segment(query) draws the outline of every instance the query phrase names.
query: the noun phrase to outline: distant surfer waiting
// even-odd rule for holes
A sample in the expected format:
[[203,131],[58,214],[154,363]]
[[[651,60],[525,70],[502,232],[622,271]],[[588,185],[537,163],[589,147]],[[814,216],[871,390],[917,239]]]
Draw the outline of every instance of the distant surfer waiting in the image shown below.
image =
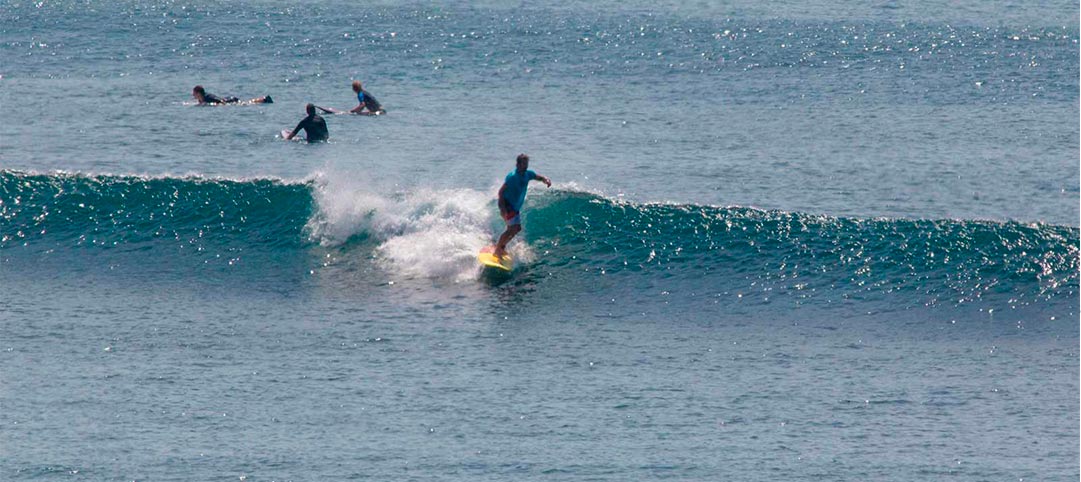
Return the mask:
[[[192,95],[200,105],[211,105],[238,104],[242,103],[239,98],[233,96],[225,97],[221,97],[213,94],[207,93],[203,86],[197,85],[193,88]],[[254,104],[267,104],[274,103],[270,95],[252,99],[243,103]]]
[[362,88],[362,83],[358,80],[352,81],[352,90],[356,93],[358,100],[358,105],[349,111],[344,111],[333,108],[327,108],[316,106],[317,109],[329,114],[348,114],[376,116],[385,114],[386,112],[376,98]]
[[525,199],[529,182],[536,179],[551,188],[551,180],[528,169],[530,157],[525,154],[520,154],[516,160],[516,169],[507,175],[498,193],[498,205],[502,217],[506,223],[507,227],[500,237],[495,247],[493,254],[498,259],[505,254],[506,246],[513,237],[521,231],[521,212]]
[[300,130],[304,130],[308,142],[312,142],[325,141],[329,138],[329,134],[326,122],[322,117],[316,114],[316,108],[313,104],[309,103],[306,107],[307,116],[298,123],[291,133],[285,134],[283,133],[286,140],[292,140]]
[[358,102],[358,106],[351,110],[351,113],[363,115],[378,115],[385,114],[385,111],[375,97],[363,89],[361,81],[355,79],[352,83],[352,89],[357,94]]

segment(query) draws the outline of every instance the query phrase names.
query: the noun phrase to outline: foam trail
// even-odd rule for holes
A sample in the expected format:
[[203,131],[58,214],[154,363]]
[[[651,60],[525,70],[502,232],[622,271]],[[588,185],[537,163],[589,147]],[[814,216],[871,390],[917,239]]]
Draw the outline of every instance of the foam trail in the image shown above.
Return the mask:
[[320,176],[315,182],[313,191],[317,208],[307,227],[313,238],[325,246],[335,246],[359,239],[369,239],[378,243],[376,250],[378,262],[390,271],[413,277],[447,278],[461,280],[476,278],[479,269],[474,257],[480,249],[491,242],[495,211],[490,194],[468,189],[430,190],[425,189],[385,196],[372,192],[365,183],[355,179]]

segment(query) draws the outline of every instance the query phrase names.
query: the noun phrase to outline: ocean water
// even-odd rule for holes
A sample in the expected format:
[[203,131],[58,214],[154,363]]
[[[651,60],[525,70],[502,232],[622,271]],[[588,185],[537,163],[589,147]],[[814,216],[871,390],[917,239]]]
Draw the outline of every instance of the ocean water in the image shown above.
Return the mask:
[[[0,459],[0,480],[655,480],[1077,480],[1079,474],[1079,6],[1060,2],[689,2],[411,2],[37,1],[0,0]],[[493,197],[520,151],[555,185],[531,187],[511,275],[480,272],[473,257],[503,229]],[[360,78],[389,112],[385,117],[326,116],[332,140],[321,144],[282,141],[278,133],[301,120],[305,103],[351,109],[351,80]],[[189,95],[196,83],[219,95],[274,96],[269,105],[198,107]]]

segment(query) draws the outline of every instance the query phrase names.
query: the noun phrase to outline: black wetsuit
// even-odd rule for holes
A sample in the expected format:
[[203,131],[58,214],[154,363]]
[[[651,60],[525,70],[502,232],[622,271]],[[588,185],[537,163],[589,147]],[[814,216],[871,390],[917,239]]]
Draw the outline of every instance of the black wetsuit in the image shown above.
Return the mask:
[[358,100],[365,105],[370,112],[375,113],[383,111],[381,105],[374,96],[372,96],[368,91],[362,89],[358,94]]
[[328,139],[329,134],[326,122],[321,116],[313,114],[303,118],[294,130],[294,133],[301,129],[305,130],[307,142],[311,142],[324,141]]
[[208,93],[204,93],[204,102],[208,104],[222,104],[235,103],[239,102],[239,98],[235,97],[228,97],[222,98],[215,95]]

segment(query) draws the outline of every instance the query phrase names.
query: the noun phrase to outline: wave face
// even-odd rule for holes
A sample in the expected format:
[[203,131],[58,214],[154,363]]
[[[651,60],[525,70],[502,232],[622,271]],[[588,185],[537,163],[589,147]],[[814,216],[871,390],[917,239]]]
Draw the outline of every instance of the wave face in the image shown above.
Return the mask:
[[5,171],[0,173],[0,215],[3,231],[0,235],[0,250],[18,247],[95,248],[134,251],[172,246],[179,250],[190,249],[198,251],[210,245],[240,249],[251,247],[282,249],[298,249],[306,244],[301,228],[313,209],[308,186],[272,180],[233,181],[186,177],[89,176],[73,174],[33,174]]
[[[1016,308],[1038,303],[1075,304],[1078,290],[1078,229],[1054,225],[961,220],[859,219],[743,208],[625,202],[578,191],[556,189],[532,193],[525,215],[525,241],[512,249],[522,262],[513,282],[562,287],[580,292],[618,285],[623,291],[746,298],[750,304],[786,299],[796,304],[824,305],[875,302],[898,308],[969,304],[988,309]],[[377,195],[341,179],[318,177],[301,182],[262,179],[226,180],[186,177],[93,176],[73,174],[40,174],[0,171],[0,259],[9,263],[22,259],[58,261],[50,269],[99,264],[150,264],[176,275],[200,276],[203,269],[247,269],[245,276],[270,277],[280,270],[310,271],[337,261],[395,267],[395,273],[412,278],[476,279],[479,274],[472,256],[500,227],[489,193],[465,189]]]
[[816,301],[882,300],[900,307],[971,303],[986,299],[1013,308],[1060,297],[1076,301],[1078,278],[1078,229],[1051,225],[954,220],[858,219],[743,208],[615,202],[601,197],[563,191],[547,198],[529,219],[532,233],[562,246],[550,257],[611,272],[641,271],[668,278],[703,281],[699,292],[720,291],[755,296],[767,302],[770,297],[794,296],[799,304]]

